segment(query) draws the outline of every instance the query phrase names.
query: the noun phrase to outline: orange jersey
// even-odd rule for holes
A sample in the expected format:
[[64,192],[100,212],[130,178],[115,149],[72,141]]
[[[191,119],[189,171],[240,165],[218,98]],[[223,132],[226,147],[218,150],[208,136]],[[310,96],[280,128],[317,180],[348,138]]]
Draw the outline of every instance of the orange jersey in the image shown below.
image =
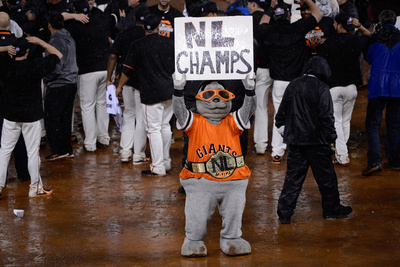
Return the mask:
[[203,116],[196,114],[190,113],[187,129],[183,129],[189,138],[189,143],[187,160],[196,165],[199,163],[208,171],[204,172],[194,172],[184,167],[180,174],[180,178],[184,179],[193,178],[199,178],[203,177],[210,180],[219,181],[224,181],[249,178],[251,173],[248,167],[244,163],[239,139],[244,127],[240,127],[242,124],[237,112],[232,113],[225,117],[219,125],[210,124]]

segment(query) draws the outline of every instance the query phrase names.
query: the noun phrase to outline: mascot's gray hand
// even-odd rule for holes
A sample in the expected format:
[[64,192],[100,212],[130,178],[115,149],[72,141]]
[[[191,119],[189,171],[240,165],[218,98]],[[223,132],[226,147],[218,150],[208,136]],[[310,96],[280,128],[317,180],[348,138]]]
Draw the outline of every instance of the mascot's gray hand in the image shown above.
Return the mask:
[[173,77],[174,89],[181,90],[183,90],[185,86],[186,82],[186,76],[185,74],[181,74],[176,72],[174,72],[172,76]]
[[252,73],[247,74],[245,78],[245,79],[242,80],[244,86],[246,90],[254,90],[255,88],[255,76],[254,72],[250,72]]

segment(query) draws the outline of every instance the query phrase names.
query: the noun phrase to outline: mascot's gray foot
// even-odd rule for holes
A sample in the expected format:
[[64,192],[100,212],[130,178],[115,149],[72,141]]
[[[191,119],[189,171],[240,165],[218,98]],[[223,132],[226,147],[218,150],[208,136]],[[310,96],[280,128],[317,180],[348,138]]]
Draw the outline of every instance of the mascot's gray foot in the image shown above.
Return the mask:
[[187,257],[202,257],[207,256],[207,249],[205,245],[204,241],[193,241],[186,238],[185,239],[181,249],[181,255]]
[[245,255],[251,253],[251,247],[249,243],[245,240],[241,238],[233,239],[226,239],[221,237],[220,240],[220,247],[223,252],[227,255],[230,256],[234,256]]

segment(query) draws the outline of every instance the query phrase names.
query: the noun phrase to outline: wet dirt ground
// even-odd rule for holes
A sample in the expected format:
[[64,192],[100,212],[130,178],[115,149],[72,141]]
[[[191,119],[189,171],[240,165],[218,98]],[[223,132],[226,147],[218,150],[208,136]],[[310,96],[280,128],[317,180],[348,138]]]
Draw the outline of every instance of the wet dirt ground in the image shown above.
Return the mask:
[[[208,249],[208,256],[204,258],[184,258],[179,255],[184,236],[184,210],[185,196],[178,192],[183,142],[182,132],[175,130],[175,142],[170,149],[174,168],[164,177],[147,177],[141,175],[141,170],[147,168],[148,164],[141,165],[121,164],[118,156],[120,135],[112,122],[110,126],[111,145],[94,153],[83,151],[83,129],[76,126],[78,142],[73,145],[76,158],[49,162],[43,160],[50,151],[48,145],[41,149],[42,162],[41,173],[44,184],[54,190],[54,194],[48,197],[28,198],[29,182],[18,182],[12,162],[9,169],[9,179],[0,202],[0,265],[5,266],[231,266],[398,266],[400,262],[400,173],[385,169],[376,176],[362,177],[361,172],[366,165],[367,144],[364,123],[367,100],[365,91],[359,91],[352,119],[351,136],[348,144],[351,158],[351,165],[347,167],[336,166],[342,204],[352,206],[354,211],[348,219],[328,221],[322,219],[321,197],[311,173],[307,177],[290,225],[281,225],[276,214],[277,202],[284,179],[286,167],[286,161],[279,165],[271,164],[270,152],[261,156],[255,154],[251,129],[249,136],[249,150],[245,159],[252,172],[247,194],[247,202],[243,220],[243,237],[252,245],[252,253],[246,256],[228,257],[219,250],[219,232],[221,228],[221,219],[217,210],[209,224],[205,242]],[[25,209],[24,217],[18,218],[13,213],[13,209]],[[173,5],[182,11],[183,1],[174,0]],[[270,103],[269,110],[270,125],[272,124],[273,108]],[[226,9],[226,4],[217,0],[220,9]],[[383,141],[384,132],[382,128],[381,135]]]
[[[347,167],[336,166],[342,203],[353,207],[354,211],[350,218],[328,221],[322,219],[321,198],[315,182],[311,174],[307,177],[291,225],[280,225],[276,213],[277,202],[284,179],[286,167],[285,160],[281,165],[272,164],[269,153],[261,156],[255,154],[252,138],[249,138],[249,151],[245,160],[253,172],[247,192],[247,202],[243,220],[243,236],[252,246],[252,253],[246,256],[230,257],[223,254],[219,248],[219,232],[221,228],[221,219],[217,210],[209,226],[205,242],[209,253],[208,257],[195,259],[180,257],[180,250],[184,237],[184,209],[185,195],[178,194],[180,165],[183,145],[182,132],[175,130],[175,142],[172,147],[173,170],[165,177],[145,177],[140,172],[149,165],[121,164],[118,157],[120,136],[113,122],[110,127],[111,145],[106,149],[100,149],[96,152],[85,152],[82,148],[82,128],[77,128],[78,142],[74,144],[75,158],[42,163],[41,172],[44,184],[54,190],[54,194],[48,197],[28,198],[29,182],[17,182],[12,164],[10,164],[10,180],[3,191],[4,198],[0,202],[0,265],[11,266],[93,266],[97,265],[126,266],[325,266],[398,266],[400,259],[400,173],[386,169],[377,175],[369,177],[360,176],[366,164],[366,137],[364,123],[366,104],[366,91],[360,91],[354,110],[350,139],[351,165]],[[24,217],[18,218],[13,213],[13,209],[25,209]],[[41,148],[42,158],[49,153],[49,146]],[[274,109],[270,106],[270,119]]]

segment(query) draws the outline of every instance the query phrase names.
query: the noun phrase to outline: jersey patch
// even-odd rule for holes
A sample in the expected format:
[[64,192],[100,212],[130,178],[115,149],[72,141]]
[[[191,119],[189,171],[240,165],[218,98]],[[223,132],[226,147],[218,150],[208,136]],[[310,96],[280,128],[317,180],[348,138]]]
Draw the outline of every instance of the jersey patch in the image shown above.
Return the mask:
[[168,20],[161,20],[159,27],[159,33],[161,36],[170,37],[172,32],[173,32],[173,28],[171,22]]
[[316,28],[310,31],[306,34],[306,42],[307,46],[313,49],[317,47],[315,46],[318,46],[319,42],[324,36],[324,32],[317,26]]

